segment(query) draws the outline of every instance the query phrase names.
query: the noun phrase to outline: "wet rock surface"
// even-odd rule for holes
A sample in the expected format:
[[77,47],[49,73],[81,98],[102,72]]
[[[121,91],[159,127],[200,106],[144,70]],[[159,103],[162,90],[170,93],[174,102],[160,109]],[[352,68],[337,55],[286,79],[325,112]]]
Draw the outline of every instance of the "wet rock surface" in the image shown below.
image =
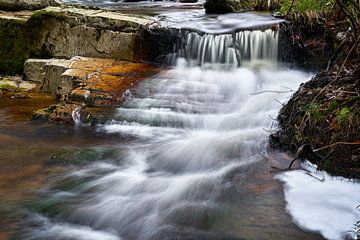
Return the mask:
[[[130,89],[134,87],[137,83],[148,76],[155,74],[158,70],[153,66],[149,64],[137,63],[108,59],[75,57],[70,60],[52,59],[28,59],[25,65],[25,78],[40,83],[40,91],[57,95],[61,102],[58,104],[36,111],[33,116],[33,120],[40,121],[47,120],[64,123],[74,123],[74,112],[78,108],[83,121],[87,122],[96,123],[100,121],[104,121],[104,116],[96,111],[92,111],[91,108],[112,108],[118,106],[131,94]],[[36,74],[33,73],[34,69],[36,69]]]

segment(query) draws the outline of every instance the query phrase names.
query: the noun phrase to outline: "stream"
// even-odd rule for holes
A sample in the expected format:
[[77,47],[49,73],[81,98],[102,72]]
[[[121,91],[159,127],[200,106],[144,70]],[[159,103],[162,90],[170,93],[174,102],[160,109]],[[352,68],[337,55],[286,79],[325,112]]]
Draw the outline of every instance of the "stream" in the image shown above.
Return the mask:
[[[14,239],[43,240],[106,240],[205,239],[293,239],[306,240],[323,239],[323,227],[311,227],[301,223],[302,217],[293,219],[298,210],[286,204],[289,198],[299,196],[284,191],[282,183],[277,178],[288,184],[287,189],[297,188],[291,184],[294,175],[280,175],[272,170],[272,166],[286,167],[292,158],[283,153],[269,152],[268,136],[277,126],[275,119],[281,107],[301,84],[311,78],[312,73],[288,68],[279,61],[279,33],[270,29],[254,30],[258,26],[270,26],[279,21],[268,16],[251,13],[206,17],[202,10],[186,10],[164,13],[159,17],[172,26],[179,26],[181,37],[176,52],[168,57],[171,67],[147,79],[134,88],[125,103],[112,114],[112,120],[93,129],[77,126],[70,131],[78,141],[78,147],[92,151],[98,159],[82,166],[70,168],[43,183],[35,198],[24,202],[18,211],[24,221],[20,231],[14,235]],[[68,134],[60,134],[57,140],[60,144],[69,143]],[[340,228],[335,235],[324,235],[330,239],[338,239]],[[296,170],[300,180],[304,171]],[[45,141],[43,136],[33,135],[38,139]],[[193,16],[193,21],[189,21],[189,15]],[[251,23],[245,19],[252,19]]]

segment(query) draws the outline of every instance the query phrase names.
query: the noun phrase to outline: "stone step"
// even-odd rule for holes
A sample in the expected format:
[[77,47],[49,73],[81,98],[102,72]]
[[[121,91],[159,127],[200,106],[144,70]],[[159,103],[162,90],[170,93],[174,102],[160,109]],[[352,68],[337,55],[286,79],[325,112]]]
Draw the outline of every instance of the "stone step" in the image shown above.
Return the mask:
[[124,97],[124,93],[133,87],[137,83],[147,77],[157,72],[157,68],[150,64],[142,63],[135,63],[127,61],[122,61],[111,59],[96,58],[78,57],[74,57],[69,60],[63,59],[30,59],[25,62],[24,73],[25,80],[36,82],[40,84],[40,88],[42,92],[50,93],[56,95],[64,100],[77,103],[84,106],[99,107],[111,107],[120,105]]

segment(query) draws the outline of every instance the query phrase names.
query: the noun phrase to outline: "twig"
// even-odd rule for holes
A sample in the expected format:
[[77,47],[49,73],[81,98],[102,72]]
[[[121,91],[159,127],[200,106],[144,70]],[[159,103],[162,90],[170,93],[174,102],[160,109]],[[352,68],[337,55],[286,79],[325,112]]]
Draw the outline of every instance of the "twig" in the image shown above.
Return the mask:
[[278,122],[278,120],[274,118],[269,114],[268,113],[268,117],[272,120]]
[[314,152],[316,152],[329,148],[339,145],[360,145],[360,140],[353,142],[338,142],[328,145],[325,146],[314,150]]
[[291,168],[295,161],[299,159],[297,156],[296,158],[292,160],[288,168],[288,170],[291,170]]
[[285,93],[294,92],[293,90],[285,91],[268,90],[263,90],[265,91],[262,91],[251,93],[251,95],[257,95],[265,93],[279,93],[277,94]]
[[272,133],[277,130],[270,130],[263,128],[263,130],[267,132]]
[[275,98],[274,99],[275,101],[281,105],[284,106],[285,104],[280,102],[280,101]]

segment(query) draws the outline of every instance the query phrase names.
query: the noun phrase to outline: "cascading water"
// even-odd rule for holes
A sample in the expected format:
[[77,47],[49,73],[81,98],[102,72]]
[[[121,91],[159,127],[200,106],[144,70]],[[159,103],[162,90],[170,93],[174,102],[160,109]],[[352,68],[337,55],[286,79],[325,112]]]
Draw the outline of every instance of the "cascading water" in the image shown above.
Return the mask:
[[[110,123],[99,126],[99,131],[128,137],[128,141],[119,142],[118,148],[108,155],[107,161],[92,164],[80,170],[69,173],[50,187],[36,205],[36,214],[31,215],[36,227],[21,235],[20,239],[97,239],[208,239],[257,239],[262,238],[289,239],[289,233],[276,232],[276,224],[281,224],[283,218],[276,213],[266,213],[274,195],[271,191],[266,196],[250,194],[248,180],[256,177],[255,172],[267,163],[265,159],[268,131],[281,106],[279,102],[285,102],[291,93],[287,89],[296,89],[301,82],[309,78],[309,74],[279,67],[277,61],[278,36],[274,31],[261,31],[245,31],[230,35],[202,35],[192,32],[186,32],[176,58],[176,66],[145,81],[132,91],[132,97],[120,108]],[[317,239],[300,233],[293,233],[290,239]],[[261,222],[267,222],[266,227],[261,227]],[[292,228],[286,223],[288,231]]]
[[178,58],[185,58],[189,64],[196,66],[198,65],[203,66],[205,65],[214,66],[214,64],[222,64],[226,67],[237,67],[241,64],[252,63],[259,61],[267,61],[273,64],[277,62],[278,54],[278,32],[270,29],[262,31],[258,30],[254,31],[242,31],[231,34],[224,34],[218,35],[206,34],[202,35],[198,33],[185,31],[181,33],[181,39],[178,53],[173,58],[176,62]]

